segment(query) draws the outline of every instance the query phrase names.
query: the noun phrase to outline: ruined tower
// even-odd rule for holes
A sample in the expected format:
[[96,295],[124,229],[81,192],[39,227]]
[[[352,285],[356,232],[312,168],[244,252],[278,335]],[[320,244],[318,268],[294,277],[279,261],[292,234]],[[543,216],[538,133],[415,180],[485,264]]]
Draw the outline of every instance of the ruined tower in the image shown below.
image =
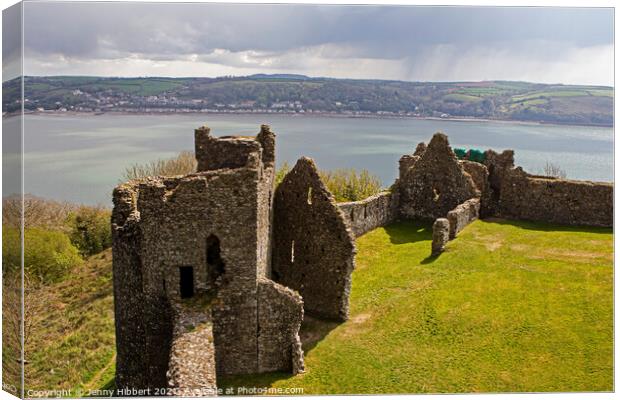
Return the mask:
[[[264,124],[256,137],[212,137],[207,126],[195,130],[195,151],[198,164],[197,172],[186,176],[154,177],[127,182],[114,189],[113,232],[113,261],[117,349],[117,387],[156,388],[167,387],[190,390],[179,394],[194,394],[191,390],[215,386],[215,374],[241,374],[283,370],[297,372],[303,369],[303,356],[298,334],[303,314],[303,304],[299,294],[270,280],[271,218],[275,154],[275,135]],[[191,347],[204,349],[204,358],[191,360],[196,356]],[[194,368],[184,368],[184,363],[194,363]]]

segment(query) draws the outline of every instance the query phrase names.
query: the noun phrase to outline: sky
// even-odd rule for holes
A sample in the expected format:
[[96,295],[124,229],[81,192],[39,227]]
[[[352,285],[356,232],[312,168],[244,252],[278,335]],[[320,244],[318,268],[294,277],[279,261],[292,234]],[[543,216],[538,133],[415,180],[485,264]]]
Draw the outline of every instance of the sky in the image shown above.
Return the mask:
[[[317,77],[391,79],[413,81],[457,81],[512,80],[548,83],[614,85],[613,12],[612,8],[542,8],[372,6],[165,3],[74,3],[24,2],[24,71],[26,75],[171,76],[199,76],[248,75],[256,73],[294,73]],[[2,75],[9,76],[15,69],[5,62]],[[3,55],[10,60],[10,50],[3,47]]]

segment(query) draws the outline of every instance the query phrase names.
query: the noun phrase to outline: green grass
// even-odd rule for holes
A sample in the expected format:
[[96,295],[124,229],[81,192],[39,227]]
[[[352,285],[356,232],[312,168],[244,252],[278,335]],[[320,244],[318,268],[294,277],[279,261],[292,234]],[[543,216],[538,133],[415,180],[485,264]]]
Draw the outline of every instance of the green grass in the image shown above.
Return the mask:
[[73,271],[70,277],[62,282],[41,289],[40,296],[44,296],[47,306],[37,318],[42,322],[32,331],[32,335],[26,346],[26,389],[40,390],[55,389],[80,390],[97,389],[103,387],[113,378],[115,357],[111,260],[111,251],[107,250],[92,257]]
[[538,98],[529,100],[524,100],[514,103],[510,104],[510,108],[527,107],[534,106],[543,105],[548,103],[548,100],[543,98]]
[[[517,95],[512,97],[512,102],[520,102],[526,100],[534,99],[538,99],[544,97],[568,97],[587,96],[591,94],[587,91],[583,90],[558,90],[554,91],[538,91],[533,93],[529,93],[521,95]],[[606,91],[601,91],[602,94]]]
[[492,87],[468,87],[459,89],[456,93],[472,96],[483,97],[502,95],[503,94],[509,92],[508,90],[500,87],[490,86]]
[[614,91],[609,89],[597,89],[593,90],[588,90],[588,93],[591,95],[596,96],[609,97],[613,97],[614,93]]
[[[285,373],[230,377],[219,381],[221,387],[245,387],[303,388],[305,394],[566,391],[609,391],[613,389],[613,237],[611,229],[575,228],[535,223],[489,220],[474,222],[449,244],[446,252],[436,258],[430,258],[430,225],[403,221],[371,232],[357,239],[358,254],[353,278],[350,321],[340,324],[305,318],[301,334],[306,354],[306,373],[295,377]],[[27,356],[27,389],[108,389],[114,387],[114,335],[111,274],[111,254],[109,250],[89,259],[65,281],[50,287],[42,295],[50,295],[43,324],[33,335],[30,347],[35,350]]]
[[457,103],[473,103],[482,101],[482,98],[476,96],[456,93],[452,93],[454,94],[449,94],[444,96],[443,98],[445,101]]
[[364,393],[408,393],[562,391],[609,391],[613,389],[613,317],[612,234],[610,229],[570,228],[521,222],[476,221],[449,244],[447,252],[436,258],[429,258],[431,233],[429,226],[406,222],[375,230],[358,239],[357,267],[353,275],[350,320],[337,326],[313,322],[304,326],[306,336],[310,333],[323,339],[305,344],[307,373],[300,375],[273,374],[222,379],[221,386],[302,387],[305,394]]

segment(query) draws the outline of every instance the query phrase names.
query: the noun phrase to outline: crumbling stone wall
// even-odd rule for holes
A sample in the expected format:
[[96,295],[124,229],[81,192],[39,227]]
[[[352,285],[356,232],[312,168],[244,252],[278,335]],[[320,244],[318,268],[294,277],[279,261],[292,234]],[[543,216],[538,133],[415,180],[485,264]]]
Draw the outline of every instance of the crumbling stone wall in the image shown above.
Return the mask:
[[216,281],[218,301],[213,310],[217,368],[219,373],[244,373],[257,370],[255,349],[256,343],[256,326],[246,321],[256,321],[257,307],[256,281],[259,269],[257,223],[258,186],[259,174],[256,167],[203,172],[177,179],[155,179],[140,185],[138,208],[141,218],[141,230],[143,237],[143,253],[141,258],[145,272],[145,291],[166,298],[180,298],[181,267],[193,268],[194,289],[197,294],[210,290],[208,285],[211,266],[207,260],[208,252],[207,243],[212,235],[220,240],[220,258],[224,265],[223,273]]
[[227,168],[238,168],[247,166],[252,164],[254,159],[260,155],[262,147],[260,141],[256,140],[252,137],[227,136],[219,137],[210,136],[210,127],[203,126],[195,130],[195,154],[197,161],[197,171],[205,171],[222,169]]
[[212,396],[217,394],[217,390],[215,362],[215,349],[213,340],[212,317],[208,302],[208,298],[189,304],[178,302],[172,303],[173,315],[173,336],[167,375],[168,379],[169,394],[175,396]]
[[514,150],[504,150],[501,154],[491,150],[485,151],[485,159],[484,163],[487,168],[489,175],[488,180],[489,184],[488,189],[488,193],[483,193],[481,208],[481,217],[484,218],[494,216],[499,216],[500,212],[500,202],[502,182],[514,167]]
[[480,206],[480,199],[476,198],[473,198],[459,205],[448,213],[447,218],[450,224],[450,239],[454,239],[460,231],[464,229],[470,223],[479,218]]
[[299,335],[299,331],[303,317],[303,301],[299,294],[271,280],[262,278],[258,281],[259,299],[259,306],[258,321],[260,329],[258,340],[258,372],[291,371],[296,374],[304,371],[303,352]]
[[313,160],[305,157],[298,160],[294,168],[289,172],[276,190],[274,204],[274,220],[272,266],[272,278],[283,285],[298,291],[303,299],[305,312],[312,315],[337,320],[344,320],[348,318],[351,275],[354,268],[355,247],[353,234],[349,228],[342,212],[320,178]]
[[419,145],[414,155],[401,157],[400,166],[400,174],[398,184],[400,199],[400,216],[406,218],[417,218],[431,220],[446,216],[448,212],[464,201],[476,196],[476,187],[470,175],[466,172],[449,145],[447,136],[441,133],[435,133],[428,146]]
[[360,201],[338,203],[339,207],[342,211],[348,224],[351,229],[356,238],[380,226],[384,226],[392,222],[397,218],[398,212],[398,193],[386,192],[383,192]]
[[445,218],[437,218],[433,224],[432,231],[431,256],[437,256],[443,252],[449,240],[449,235],[450,225],[449,221]]
[[[119,386],[163,388],[167,386],[170,351],[174,337],[174,323],[170,304],[187,297],[214,296],[210,310],[213,320],[213,343],[215,347],[215,365],[218,374],[255,373],[259,371],[259,335],[276,336],[285,331],[289,349],[296,343],[290,333],[297,332],[302,314],[296,298],[282,296],[279,305],[292,313],[297,307],[298,317],[282,321],[276,334],[268,326],[259,326],[259,282],[268,274],[274,166],[274,134],[264,125],[256,138],[238,137],[212,138],[208,128],[196,129],[198,172],[182,177],[154,177],[121,185],[114,192],[114,207],[112,224],[114,239],[113,247],[117,346],[117,382]],[[279,354],[286,358],[277,365],[292,365],[293,353]],[[277,354],[271,354],[271,365],[276,365]],[[192,336],[198,342],[202,336]]]
[[[146,327],[143,322],[144,318],[143,305],[145,301],[145,297],[142,291],[142,271],[140,259],[140,240],[139,216],[135,211],[135,193],[130,185],[121,185],[115,189],[113,194],[114,206],[112,216],[113,256],[113,276],[116,344],[117,359],[116,374],[116,388],[139,388],[154,387],[159,383],[153,381],[152,377],[144,372],[148,370],[147,363]],[[134,356],[141,353],[141,357]]]
[[486,166],[480,163],[472,161],[466,160],[460,160],[459,162],[462,166],[465,171],[471,176],[477,190],[481,193],[488,187],[488,179],[489,175],[488,170]]
[[613,183],[598,183],[586,181],[578,181],[530,176],[519,167],[504,175],[502,182],[499,203],[501,216],[506,218],[539,221],[570,225],[580,225],[613,227]]
[[465,160],[461,160],[460,162],[466,172],[470,174],[474,182],[480,198],[480,216],[493,216],[493,210],[497,209],[497,205],[493,203],[493,199],[491,187],[489,181],[489,173],[486,165],[476,162]]

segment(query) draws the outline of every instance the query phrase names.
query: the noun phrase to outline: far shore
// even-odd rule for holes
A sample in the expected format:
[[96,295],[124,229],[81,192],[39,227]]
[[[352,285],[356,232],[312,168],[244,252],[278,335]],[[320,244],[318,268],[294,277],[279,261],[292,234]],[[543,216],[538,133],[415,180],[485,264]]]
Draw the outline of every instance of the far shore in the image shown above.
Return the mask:
[[[599,124],[582,124],[535,121],[530,121],[468,117],[425,117],[406,115],[362,114],[333,113],[329,112],[298,113],[290,112],[276,112],[272,113],[266,112],[217,112],[183,111],[179,112],[163,111],[153,111],[149,112],[141,111],[132,112],[124,111],[87,112],[77,111],[35,111],[23,113],[25,115],[48,116],[52,117],[73,116],[155,116],[160,115],[164,116],[171,115],[226,115],[230,116],[241,115],[273,116],[304,117],[362,118],[377,119],[407,119],[454,122],[467,122],[500,123],[526,125],[576,126],[608,128],[613,128],[613,125]],[[3,115],[3,118],[9,118],[21,115],[21,113],[8,113]]]

